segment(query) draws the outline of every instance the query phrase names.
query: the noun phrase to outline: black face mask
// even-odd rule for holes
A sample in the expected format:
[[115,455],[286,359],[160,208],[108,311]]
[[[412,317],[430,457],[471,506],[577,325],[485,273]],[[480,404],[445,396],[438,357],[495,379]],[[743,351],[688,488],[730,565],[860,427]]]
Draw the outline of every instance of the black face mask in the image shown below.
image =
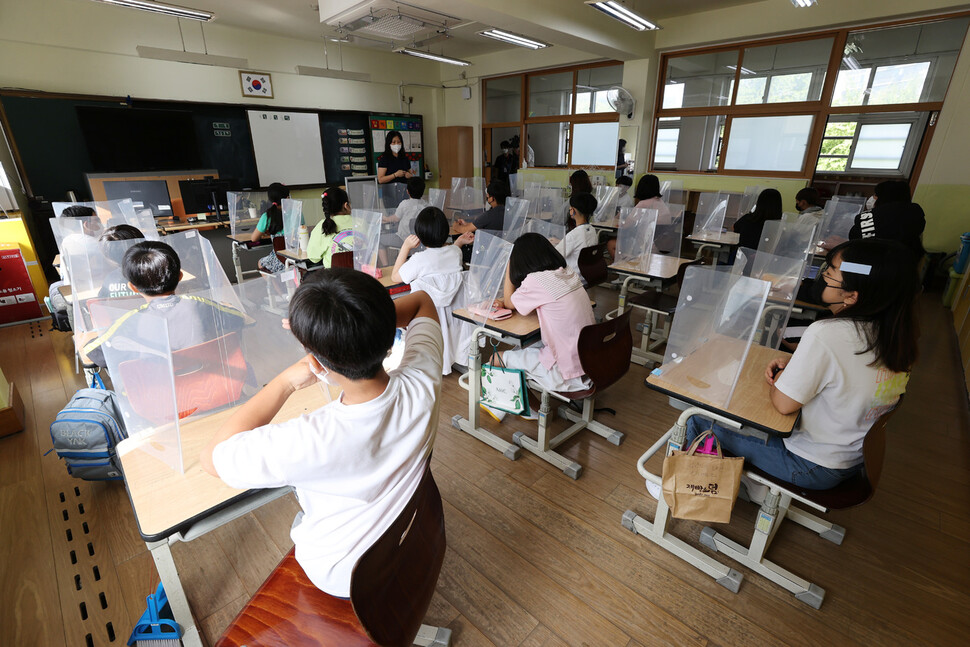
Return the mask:
[[816,276],[812,285],[812,298],[815,303],[828,306],[841,304],[844,305],[844,301],[828,302],[824,301],[823,293],[827,286],[842,289],[842,285],[831,285],[827,284],[821,268],[820,269]]

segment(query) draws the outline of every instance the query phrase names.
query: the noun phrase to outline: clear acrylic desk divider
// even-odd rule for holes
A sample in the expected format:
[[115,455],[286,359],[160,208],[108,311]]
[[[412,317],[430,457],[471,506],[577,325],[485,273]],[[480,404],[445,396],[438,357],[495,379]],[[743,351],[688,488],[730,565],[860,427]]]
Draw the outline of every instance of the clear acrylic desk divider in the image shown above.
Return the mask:
[[74,206],[84,206],[93,209],[100,220],[106,227],[124,223],[135,224],[136,211],[133,201],[129,198],[124,199],[100,201],[76,202],[53,202],[52,207],[56,218],[62,217],[64,209]]
[[351,207],[357,209],[373,210],[378,207],[379,188],[376,176],[367,176],[369,177],[349,178],[345,179],[346,190]]
[[795,212],[784,212],[781,217],[781,221],[787,223],[796,223],[802,218],[802,214]]
[[288,316],[289,301],[300,283],[300,276],[298,267],[292,266],[274,274],[261,274],[257,277],[236,286],[241,303],[245,311],[258,319],[258,313],[263,311],[271,313],[282,319]]
[[[258,224],[258,220],[271,204],[267,192],[227,192],[227,197],[230,227],[230,234],[234,236],[241,231],[241,227],[251,224],[252,229]],[[245,221],[255,221],[250,223],[240,224]],[[217,209],[219,205],[212,205]]]
[[662,223],[659,217],[659,213],[653,243],[653,252],[665,256],[679,256],[683,237],[684,215],[685,210],[682,204],[668,204],[669,219]]
[[286,198],[282,200],[281,208],[283,219],[283,232],[286,242],[286,249],[295,251],[299,251],[299,231],[300,227],[303,223],[303,201]]
[[817,222],[813,219],[802,224],[781,220],[765,222],[758,246],[758,251],[779,256],[804,259],[812,254],[815,246]]
[[512,243],[524,232],[525,227],[528,216],[531,203],[527,200],[511,197],[506,199],[504,207],[503,230],[503,238]]
[[555,224],[554,222],[534,217],[529,217],[526,221],[522,233],[538,233],[548,239],[553,245],[557,245],[565,236],[566,228],[565,224]]
[[[176,392],[174,359],[169,340],[170,334],[167,320],[148,311],[132,315],[138,322],[120,328],[102,347],[107,367],[130,440],[121,445],[123,449],[129,451],[137,448],[156,458],[176,472],[184,473],[184,458],[180,438],[180,415],[187,417],[193,412],[180,410]],[[125,313],[119,310],[116,314],[119,318]],[[191,370],[187,367],[179,369],[187,372]]]
[[618,222],[615,264],[625,265],[634,270],[644,273],[648,271],[655,233],[657,217],[657,211],[653,209],[621,208]]
[[757,186],[750,186],[746,187],[741,199],[739,209],[740,215],[744,215],[750,213],[754,210],[758,198],[765,187]]
[[470,178],[452,178],[451,204],[449,206],[452,208],[464,211],[476,210],[485,208],[485,190],[482,178],[478,177]]
[[382,212],[357,209],[352,209],[352,215],[354,235],[354,246],[353,250],[354,268],[377,278],[380,241]]
[[796,298],[801,278],[807,263],[806,255],[799,258],[774,255],[759,251],[755,254],[749,270],[745,275],[770,283],[768,299],[755,341],[761,345],[776,349],[780,347]]
[[[64,257],[72,272],[72,306],[74,313],[74,328],[76,333],[99,333],[105,331],[115,320],[118,313],[138,308],[145,304],[145,298],[131,290],[121,268],[122,261],[126,252],[134,245],[143,241],[137,240],[106,241],[91,249],[91,253],[68,254]],[[81,335],[74,335],[78,342]]]
[[720,193],[706,192],[700,194],[694,223],[693,236],[697,238],[717,238],[722,233],[729,200]]
[[615,220],[617,212],[617,203],[619,195],[619,189],[614,186],[596,186],[594,189],[594,196],[597,201],[597,205],[592,217],[592,223],[601,224],[608,224]]
[[710,267],[689,267],[686,272],[676,312],[672,322],[663,363],[659,370],[661,378],[675,388],[721,408],[729,406],[764,309],[770,284],[766,282]]
[[446,202],[448,195],[448,189],[437,189],[433,188],[428,190],[428,201],[431,206],[434,206],[444,211]]
[[521,198],[527,201],[530,205],[529,215],[537,218],[541,216],[542,202],[542,196],[543,188],[537,184],[530,184],[523,190]]
[[539,189],[539,194],[540,204],[537,211],[540,218],[559,224],[565,224],[568,214],[568,202],[565,198],[564,190],[560,187],[556,186],[547,186]]
[[[661,198],[669,205],[676,204],[683,205],[687,205],[687,193],[683,187],[683,182],[680,180],[667,180],[660,183],[660,190]],[[630,191],[632,196],[635,186]]]
[[828,250],[848,240],[849,231],[854,224],[855,217],[861,213],[865,204],[865,199],[860,197],[837,196],[826,202],[824,210],[824,216],[816,237],[818,246],[824,250]]
[[[380,194],[380,199],[377,206],[385,209],[389,209],[392,213],[400,203],[409,197],[406,188],[406,184],[398,182],[387,183],[379,186]],[[352,201],[351,203],[352,207],[356,207]]]
[[176,294],[182,294],[207,290],[217,293],[220,299],[232,303],[234,307],[239,307],[239,302],[231,283],[209,240],[202,236],[196,230],[189,230],[166,236],[164,242],[173,248],[180,260],[183,277],[176,290]]
[[725,216],[722,226],[726,232],[732,232],[734,224],[745,212],[741,210],[743,199],[743,194],[731,192],[720,192],[721,198],[727,200]]
[[[495,300],[501,298],[509,259],[512,249],[512,243],[500,237],[484,231],[477,231],[474,239],[470,266],[464,288],[466,306],[478,323],[483,326],[490,317]],[[510,303],[505,306],[512,309]]]

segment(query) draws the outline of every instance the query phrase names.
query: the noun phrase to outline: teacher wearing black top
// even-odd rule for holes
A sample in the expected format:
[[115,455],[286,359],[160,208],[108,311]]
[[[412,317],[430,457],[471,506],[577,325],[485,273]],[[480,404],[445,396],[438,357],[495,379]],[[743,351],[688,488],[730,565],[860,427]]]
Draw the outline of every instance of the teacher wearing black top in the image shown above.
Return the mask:
[[408,179],[414,176],[403,146],[403,139],[400,131],[392,130],[387,133],[385,140],[385,148],[383,153],[377,160],[377,178],[379,184],[395,183],[406,183]]

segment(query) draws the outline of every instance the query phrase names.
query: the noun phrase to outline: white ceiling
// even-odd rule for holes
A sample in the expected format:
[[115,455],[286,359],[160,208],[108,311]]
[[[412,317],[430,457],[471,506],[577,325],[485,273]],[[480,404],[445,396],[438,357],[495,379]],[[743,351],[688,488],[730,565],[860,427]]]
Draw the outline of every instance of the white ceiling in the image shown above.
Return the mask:
[[[405,0],[397,5],[403,14],[419,14],[424,18],[444,13],[452,17],[439,19],[448,26],[447,33],[449,37],[423,46],[431,51],[461,58],[467,58],[514,48],[508,45],[479,36],[477,32],[497,25],[511,30],[510,19],[514,20],[514,28],[517,33],[557,44],[583,49],[582,43],[568,37],[565,32],[558,43],[543,26],[543,11],[530,11],[529,0],[520,0],[518,15],[504,14],[504,24],[492,25],[477,22],[467,15],[480,12],[467,11],[465,16],[460,15],[475,2],[428,0]],[[340,36],[338,28],[321,23],[318,3],[323,2],[325,14],[329,0],[165,0],[177,5],[215,12],[217,23],[309,40]],[[753,3],[761,0],[626,0],[626,5],[662,26],[664,19],[735,5]],[[583,0],[559,0],[565,8],[569,2],[568,12],[582,11],[577,16],[589,16],[589,22],[621,33],[631,31],[618,22],[606,18],[591,8],[581,7]],[[359,34],[351,34],[353,42],[346,46],[363,46],[389,50],[393,47],[388,39],[365,39]],[[412,44],[410,39],[396,41],[395,46]],[[437,29],[430,27],[425,33],[436,35]],[[420,9],[436,12],[429,15]],[[349,2],[337,2],[345,6]],[[790,0],[775,0],[782,3]],[[425,37],[419,34],[419,41]]]

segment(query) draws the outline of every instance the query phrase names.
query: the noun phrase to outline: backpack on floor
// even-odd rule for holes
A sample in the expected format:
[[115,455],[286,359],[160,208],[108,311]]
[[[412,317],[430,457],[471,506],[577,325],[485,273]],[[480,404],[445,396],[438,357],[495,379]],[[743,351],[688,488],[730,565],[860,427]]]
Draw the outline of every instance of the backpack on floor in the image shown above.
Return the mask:
[[115,446],[127,436],[115,393],[104,388],[99,376],[95,375],[94,385],[100,384],[100,388],[81,388],[57,415],[50,428],[53,445],[52,451],[65,461],[69,474],[84,480],[118,480],[123,477],[115,452]]

